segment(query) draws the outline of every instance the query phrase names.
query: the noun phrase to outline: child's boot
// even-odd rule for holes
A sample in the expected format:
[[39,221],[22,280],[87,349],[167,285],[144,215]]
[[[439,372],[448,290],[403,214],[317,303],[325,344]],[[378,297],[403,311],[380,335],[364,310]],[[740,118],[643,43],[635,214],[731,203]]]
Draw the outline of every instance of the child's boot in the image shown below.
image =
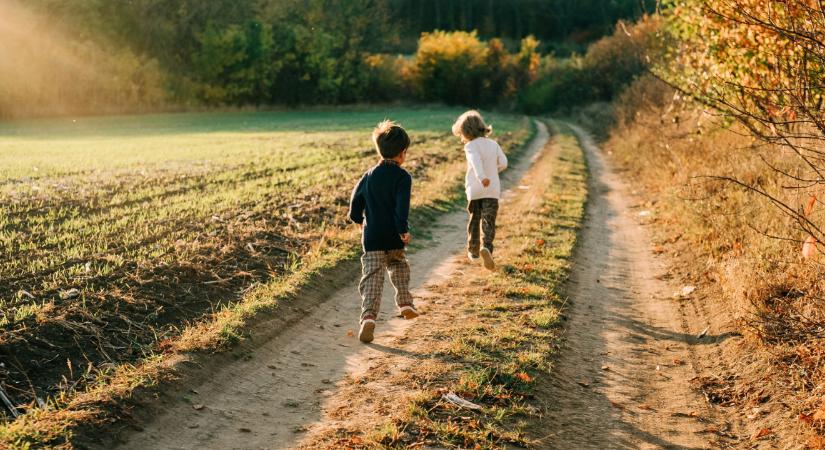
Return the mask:
[[364,343],[371,343],[374,338],[374,332],[376,324],[375,319],[370,316],[367,316],[361,321],[359,333],[359,340]]
[[413,305],[406,305],[400,308],[400,312],[401,316],[403,316],[405,320],[410,320],[415,318],[420,315],[416,309]]
[[496,266],[492,256],[491,252],[488,248],[484,247],[480,251],[480,255],[483,261],[484,267],[489,270],[494,270]]

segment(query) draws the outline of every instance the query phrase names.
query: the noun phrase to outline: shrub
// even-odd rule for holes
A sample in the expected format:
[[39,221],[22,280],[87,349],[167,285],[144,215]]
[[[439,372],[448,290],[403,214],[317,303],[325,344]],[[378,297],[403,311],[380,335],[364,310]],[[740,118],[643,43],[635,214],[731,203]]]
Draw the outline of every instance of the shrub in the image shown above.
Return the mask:
[[522,40],[520,52],[512,56],[506,49],[501,40],[495,39],[485,43],[478,38],[476,32],[455,32],[436,31],[422,34],[412,67],[407,73],[408,81],[417,97],[423,100],[443,102],[448,104],[487,105],[497,103],[512,97],[518,89],[535,78],[540,60],[537,52],[538,42],[534,37],[528,37]]
[[485,83],[490,81],[491,72],[487,64],[490,51],[488,47],[479,40],[475,32],[455,32],[436,31],[422,34],[415,57],[415,63],[413,75],[416,94],[424,100],[441,101],[450,104],[469,104],[475,102],[485,87]]
[[364,101],[395,101],[412,97],[412,89],[406,82],[408,72],[411,65],[410,61],[402,56],[397,56],[382,54],[373,54],[365,57],[364,62],[367,90]]
[[580,106],[591,102],[610,101],[637,77],[646,71],[652,55],[658,51],[660,22],[658,18],[647,17],[629,27],[620,22],[612,35],[601,39],[590,46],[583,57],[574,56],[568,60],[557,64],[551,64],[544,74],[535,82],[522,91],[518,99],[518,105],[521,110],[532,114]]

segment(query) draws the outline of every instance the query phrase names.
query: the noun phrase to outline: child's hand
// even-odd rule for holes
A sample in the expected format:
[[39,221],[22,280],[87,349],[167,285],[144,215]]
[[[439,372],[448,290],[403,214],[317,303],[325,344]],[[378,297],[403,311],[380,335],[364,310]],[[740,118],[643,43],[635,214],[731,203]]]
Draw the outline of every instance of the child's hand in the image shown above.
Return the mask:
[[490,183],[490,180],[488,178],[484,178],[486,179],[481,180],[481,184],[482,184],[484,188],[489,187]]
[[403,233],[405,234],[401,234],[400,237],[402,241],[405,245],[408,245],[411,240],[411,236],[410,233]]

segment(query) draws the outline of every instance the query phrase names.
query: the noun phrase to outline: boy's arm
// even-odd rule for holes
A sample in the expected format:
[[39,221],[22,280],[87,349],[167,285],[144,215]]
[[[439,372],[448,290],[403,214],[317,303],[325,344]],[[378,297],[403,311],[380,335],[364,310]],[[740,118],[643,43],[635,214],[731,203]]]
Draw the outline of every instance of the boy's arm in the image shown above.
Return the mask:
[[396,188],[396,209],[394,214],[394,218],[397,232],[401,235],[403,235],[409,232],[408,220],[410,205],[412,177],[407,173],[406,176],[402,177]]
[[354,189],[351,196],[349,213],[349,217],[351,221],[357,224],[363,224],[364,219],[365,201],[363,190],[366,178],[365,174],[361,179]]
[[484,170],[484,169],[481,157],[478,152],[472,149],[468,146],[465,146],[465,151],[468,162],[473,172],[476,176],[479,182],[482,182],[483,180],[488,178]]
[[498,146],[497,144],[497,150],[498,154],[497,159],[498,171],[500,172],[504,170],[508,167],[508,162],[507,158],[499,144]]

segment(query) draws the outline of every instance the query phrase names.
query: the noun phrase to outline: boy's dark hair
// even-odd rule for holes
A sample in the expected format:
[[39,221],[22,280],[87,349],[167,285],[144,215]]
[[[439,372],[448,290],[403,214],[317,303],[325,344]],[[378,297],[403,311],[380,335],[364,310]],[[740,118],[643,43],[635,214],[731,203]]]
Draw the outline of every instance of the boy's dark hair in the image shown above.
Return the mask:
[[406,131],[400,126],[394,122],[389,120],[384,120],[378,124],[374,130],[372,135],[375,146],[380,155],[386,159],[394,158],[400,154],[410,146],[410,139]]

